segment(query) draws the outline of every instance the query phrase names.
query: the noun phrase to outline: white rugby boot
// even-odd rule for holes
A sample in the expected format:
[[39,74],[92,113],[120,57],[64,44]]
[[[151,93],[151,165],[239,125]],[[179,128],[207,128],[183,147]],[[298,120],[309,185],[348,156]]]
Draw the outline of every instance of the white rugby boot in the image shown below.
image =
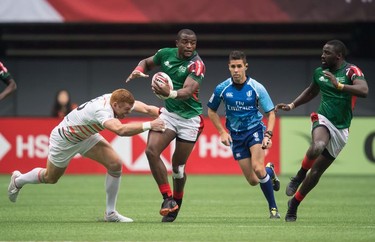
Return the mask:
[[18,195],[21,188],[17,188],[15,183],[15,179],[21,175],[21,174],[22,173],[17,170],[13,172],[11,178],[10,183],[8,187],[8,196],[10,201],[12,202],[16,202],[17,198]]
[[133,219],[126,217],[120,214],[116,211],[112,212],[112,213],[108,215],[105,212],[104,220],[107,222],[133,222]]

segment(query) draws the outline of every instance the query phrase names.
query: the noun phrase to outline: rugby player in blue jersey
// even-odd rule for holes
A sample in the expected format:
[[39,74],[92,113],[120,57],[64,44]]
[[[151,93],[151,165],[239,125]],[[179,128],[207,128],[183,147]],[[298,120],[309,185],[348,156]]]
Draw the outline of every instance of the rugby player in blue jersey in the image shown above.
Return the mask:
[[[245,177],[251,186],[256,186],[259,182],[262,191],[267,200],[271,219],[279,219],[280,217],[274,196],[274,190],[278,191],[280,187],[280,183],[274,171],[272,163],[268,163],[266,167],[264,166],[265,154],[264,149],[271,148],[272,144],[271,138],[272,138],[275,121],[274,105],[264,86],[255,80],[246,75],[246,71],[248,67],[245,53],[238,51],[232,51],[229,56],[229,69],[231,76],[216,87],[208,103],[208,116],[218,131],[220,135],[221,142],[225,145],[231,147],[234,159],[237,161]],[[222,126],[217,110],[221,102],[225,103],[226,123],[226,129]],[[260,106],[268,118],[267,129],[262,120],[263,116],[259,110]]]

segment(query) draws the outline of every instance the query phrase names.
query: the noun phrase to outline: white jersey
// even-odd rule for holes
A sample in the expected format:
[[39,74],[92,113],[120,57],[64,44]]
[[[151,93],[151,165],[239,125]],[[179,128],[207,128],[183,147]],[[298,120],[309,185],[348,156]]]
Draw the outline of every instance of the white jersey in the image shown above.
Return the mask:
[[64,139],[72,143],[77,143],[86,139],[94,134],[95,134],[105,129],[103,125],[105,121],[115,118],[114,116],[114,112],[110,104],[110,100],[111,94],[106,94],[91,100],[81,105],[75,109],[65,116],[63,120],[57,127],[59,135]]

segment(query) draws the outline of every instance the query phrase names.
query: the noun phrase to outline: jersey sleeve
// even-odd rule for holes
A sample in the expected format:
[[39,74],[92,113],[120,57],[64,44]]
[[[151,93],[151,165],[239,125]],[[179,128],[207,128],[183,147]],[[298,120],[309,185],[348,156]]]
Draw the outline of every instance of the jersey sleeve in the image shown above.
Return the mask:
[[156,53],[153,58],[154,63],[159,66],[161,65],[162,61],[163,58],[168,50],[168,48],[161,48],[163,49],[159,49]]
[[99,123],[100,123],[103,127],[105,122],[111,119],[114,119],[114,115],[110,112],[107,110],[98,110],[95,114],[95,116]]
[[215,111],[218,109],[221,103],[222,98],[221,97],[222,93],[222,89],[219,84],[215,89],[209,100],[207,104],[207,107]]
[[352,83],[355,79],[365,80],[364,74],[363,73],[357,66],[353,65],[351,65],[347,70],[346,74],[350,81],[351,79]]
[[273,110],[274,110],[274,105],[270,96],[264,86],[258,82],[254,82],[255,84],[255,86],[258,97],[260,107],[262,108],[265,113],[267,113]]
[[189,74],[190,77],[195,80],[201,84],[202,80],[203,81],[205,73],[206,70],[205,65],[201,59],[200,58],[196,58],[198,59],[193,60],[193,62],[188,66]]
[[103,97],[103,98],[93,102],[92,105],[93,106],[95,111],[94,112],[95,119],[103,126],[105,121],[115,118],[113,109],[112,108],[110,105],[109,101],[110,99],[110,94],[109,94],[101,96]]

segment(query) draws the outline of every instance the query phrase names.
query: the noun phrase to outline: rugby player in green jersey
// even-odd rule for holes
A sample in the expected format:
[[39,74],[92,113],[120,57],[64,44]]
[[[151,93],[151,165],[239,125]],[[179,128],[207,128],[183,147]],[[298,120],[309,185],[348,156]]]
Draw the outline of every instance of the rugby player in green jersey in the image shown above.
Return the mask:
[[[169,75],[173,82],[173,90],[169,89],[168,85],[160,86],[153,86],[153,91],[157,94],[165,97],[165,107],[160,110],[160,118],[166,122],[166,131],[162,133],[158,132],[149,131],[146,152],[152,174],[164,199],[161,206],[160,213],[163,217],[161,222],[173,222],[176,218],[181,206],[184,193],[184,188],[186,181],[185,165],[203,128],[202,105],[199,99],[199,88],[204,78],[205,70],[205,66],[203,62],[196,51],[197,38],[195,33],[189,29],[182,29],[177,33],[176,48],[165,48],[161,49],[154,55],[140,61],[135,69],[129,76],[126,82],[139,77],[149,77],[145,73],[159,66],[161,71]],[[175,141],[175,149],[172,160],[173,194],[168,181],[168,176],[167,169],[160,156],[161,154],[174,139]]]
[[361,70],[356,66],[345,61],[346,51],[346,46],[340,40],[331,40],[324,45],[321,57],[322,67],[315,69],[312,82],[294,101],[288,104],[282,103],[276,105],[276,110],[280,109],[285,111],[289,111],[310,101],[321,92],[321,100],[318,112],[311,114],[312,128],[312,142],[305,155],[300,169],[287,186],[286,189],[286,194],[293,197],[288,202],[288,209],[285,219],[289,223],[297,220],[297,209],[299,205],[306,196],[317,184],[320,178],[327,168],[332,164],[347,142],[348,138],[351,121],[353,115],[352,111],[355,105],[356,97],[366,97],[368,93],[368,85]]

